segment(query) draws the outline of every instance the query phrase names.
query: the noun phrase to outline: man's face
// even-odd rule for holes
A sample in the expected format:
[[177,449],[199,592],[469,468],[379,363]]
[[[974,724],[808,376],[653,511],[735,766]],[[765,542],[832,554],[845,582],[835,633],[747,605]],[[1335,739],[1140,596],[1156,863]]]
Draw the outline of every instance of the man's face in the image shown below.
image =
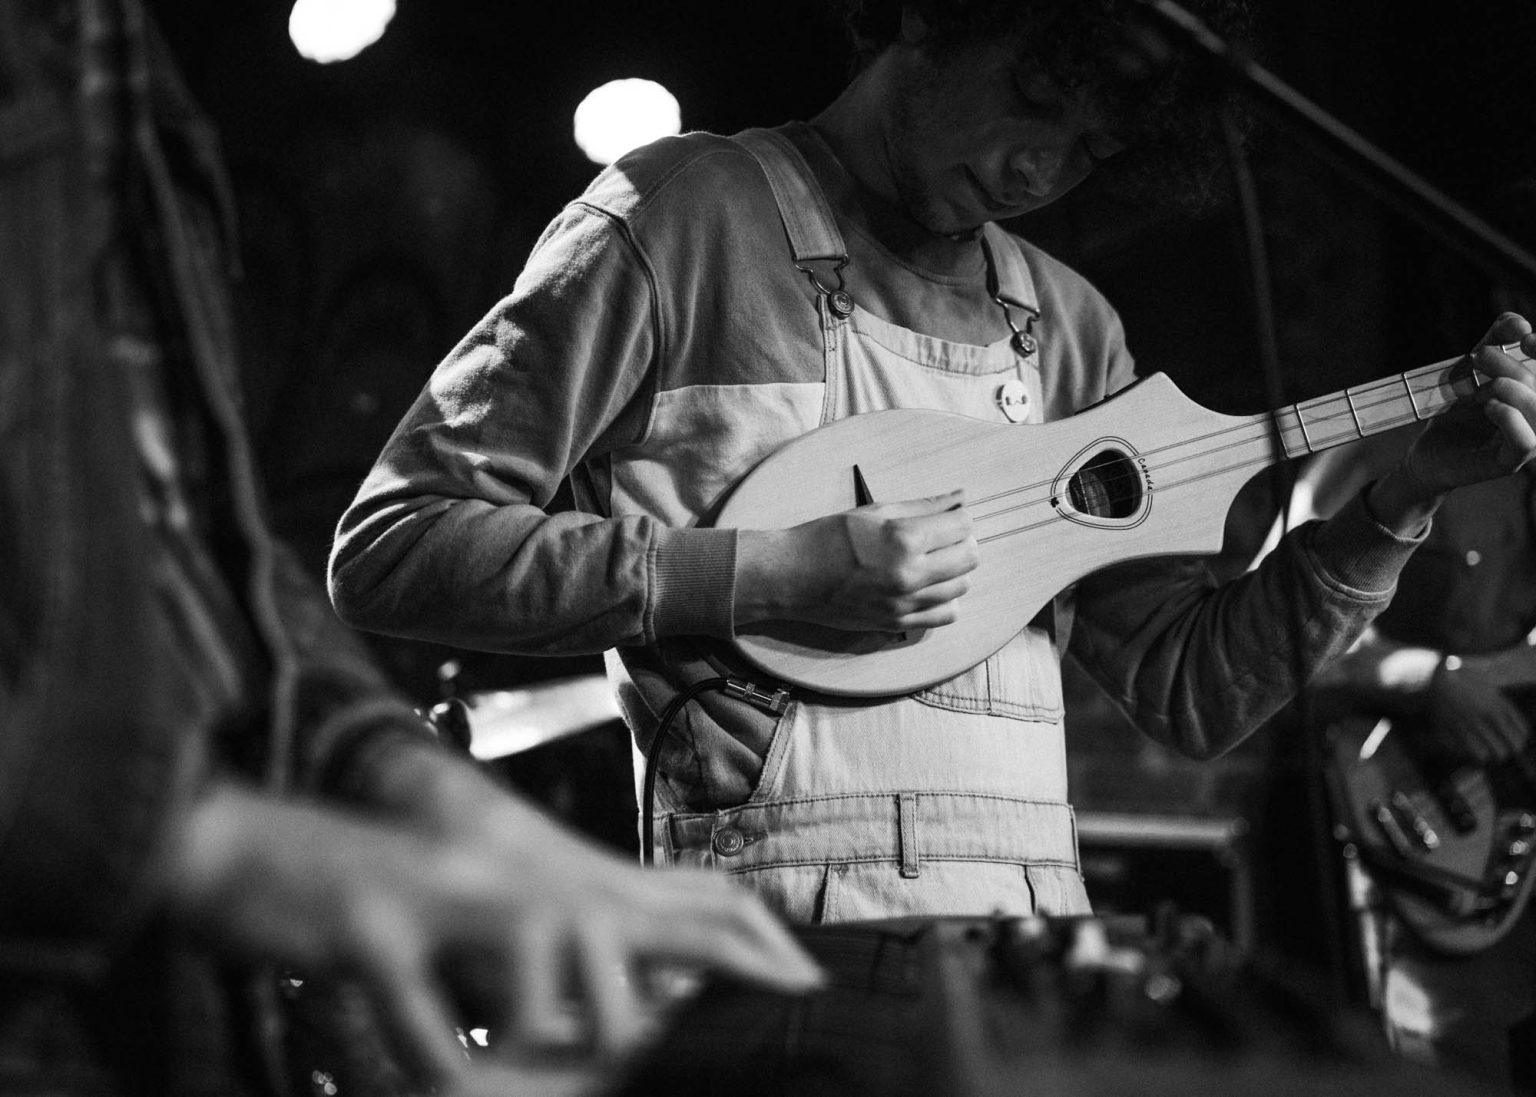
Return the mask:
[[1064,90],[1002,42],[956,48],[936,57],[913,47],[898,53],[894,90],[885,126],[885,150],[897,199],[912,217],[932,231],[951,235],[967,232],[986,222],[1014,217],[1047,205],[1087,177],[1096,163],[1123,148],[1105,129],[1090,95],[1082,89]]

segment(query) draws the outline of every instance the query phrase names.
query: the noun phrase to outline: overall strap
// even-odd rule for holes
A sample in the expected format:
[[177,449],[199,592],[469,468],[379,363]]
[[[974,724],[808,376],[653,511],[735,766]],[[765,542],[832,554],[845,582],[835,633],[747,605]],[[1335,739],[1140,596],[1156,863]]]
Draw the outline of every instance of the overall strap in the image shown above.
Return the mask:
[[982,228],[996,262],[998,280],[1001,294],[1010,305],[1022,308],[1039,318],[1041,312],[1036,287],[1028,264],[1016,238],[992,222]]
[[732,138],[756,158],[769,181],[797,265],[819,262],[844,262],[847,256],[845,245],[829,205],[808,164],[793,143],[779,131],[757,128],[745,131]]
[[756,158],[766,175],[787,234],[796,268],[806,274],[834,320],[845,319],[854,309],[853,297],[846,291],[843,270],[849,262],[846,247],[827,200],[804,157],[782,131],[753,128],[732,138]]

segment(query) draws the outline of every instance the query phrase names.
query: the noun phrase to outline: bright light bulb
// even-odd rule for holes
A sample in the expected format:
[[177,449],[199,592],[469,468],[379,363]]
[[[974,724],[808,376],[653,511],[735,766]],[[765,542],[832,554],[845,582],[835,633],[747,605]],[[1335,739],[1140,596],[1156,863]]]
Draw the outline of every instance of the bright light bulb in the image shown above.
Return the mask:
[[330,63],[349,59],[379,39],[396,11],[396,0],[296,0],[290,14],[289,23],[290,38],[301,55],[318,63]]
[[676,98],[660,84],[645,79],[632,78],[611,81],[591,91],[577,107],[574,117],[574,138],[579,148],[594,162],[607,166],[632,149],[662,137],[679,133],[681,129],[680,109]]

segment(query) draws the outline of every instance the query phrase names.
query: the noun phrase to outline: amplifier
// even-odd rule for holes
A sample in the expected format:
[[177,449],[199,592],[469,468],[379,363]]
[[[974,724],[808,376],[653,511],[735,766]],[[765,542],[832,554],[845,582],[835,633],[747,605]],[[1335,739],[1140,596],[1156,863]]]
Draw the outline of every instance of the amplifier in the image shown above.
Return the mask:
[[1240,950],[1251,950],[1255,939],[1255,881],[1246,820],[1236,817],[1201,817],[1164,814],[1085,811],[1077,813],[1079,849],[1087,891],[1098,914],[1151,914],[1168,903],[1180,911],[1209,918]]

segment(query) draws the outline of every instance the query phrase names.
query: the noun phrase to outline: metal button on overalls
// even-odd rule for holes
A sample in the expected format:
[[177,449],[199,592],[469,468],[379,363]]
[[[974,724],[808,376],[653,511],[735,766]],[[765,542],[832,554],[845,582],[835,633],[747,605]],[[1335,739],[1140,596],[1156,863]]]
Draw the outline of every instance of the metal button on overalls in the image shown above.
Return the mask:
[[714,833],[712,840],[713,849],[719,856],[730,857],[739,854],[746,844],[744,836],[738,828],[731,826],[725,826]]

